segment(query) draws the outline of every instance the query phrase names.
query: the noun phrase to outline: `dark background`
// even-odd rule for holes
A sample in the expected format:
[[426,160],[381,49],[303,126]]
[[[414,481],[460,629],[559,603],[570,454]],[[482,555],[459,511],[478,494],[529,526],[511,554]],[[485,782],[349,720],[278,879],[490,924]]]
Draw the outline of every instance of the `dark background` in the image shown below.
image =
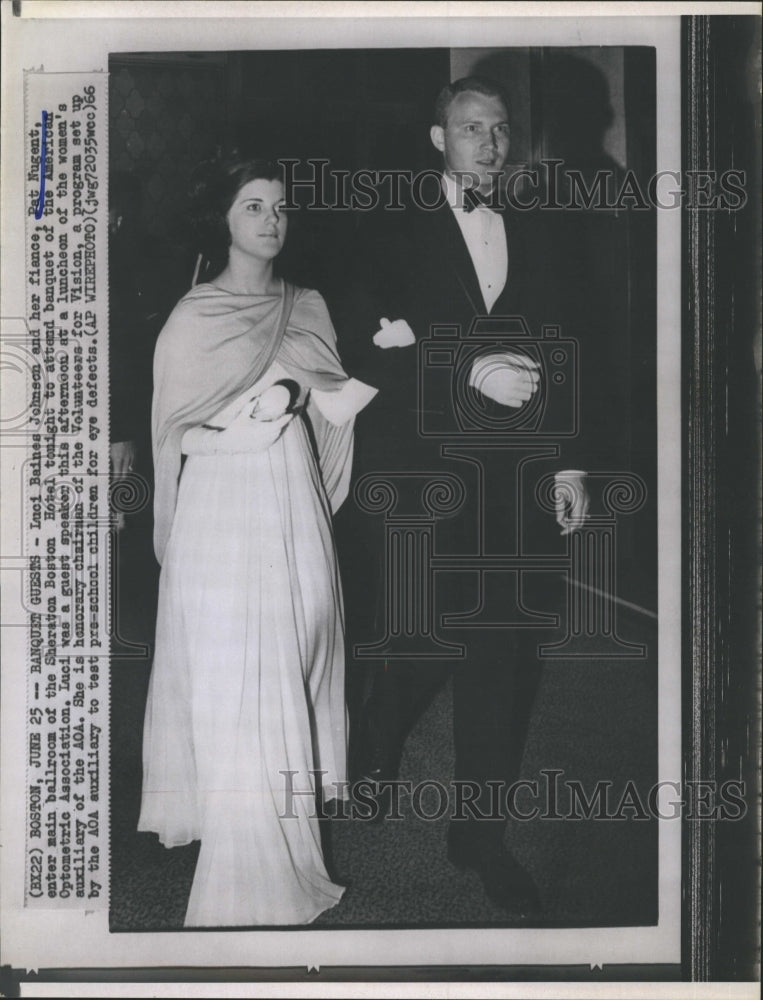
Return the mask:
[[[558,158],[589,176],[595,169],[634,170],[644,185],[655,164],[655,59],[652,49],[536,49],[500,50],[357,50],[113,55],[110,60],[110,164],[112,173],[130,176],[140,193],[132,221],[136,270],[142,271],[154,319],[134,344],[148,359],[162,319],[190,285],[197,249],[188,238],[186,192],[193,168],[220,146],[237,145],[260,154],[298,159],[326,157],[332,170],[424,169],[439,166],[429,139],[432,104],[444,82],[473,71],[505,82],[513,98],[511,164],[534,167],[544,158]],[[618,592],[636,607],[623,611],[617,623],[623,639],[646,643],[650,654],[642,661],[559,662],[545,675],[522,776],[537,777],[542,768],[559,767],[590,790],[601,776],[615,781],[615,799],[628,779],[645,792],[656,779],[656,419],[655,212],[561,212],[556,231],[569,263],[566,314],[549,316],[567,337],[608,339],[626,435],[620,468],[642,474],[650,497],[644,509],[618,526]],[[195,859],[195,847],[165,851],[151,834],[135,834],[141,781],[140,742],[155,612],[157,569],[151,553],[149,508],[129,515],[114,556],[115,632],[112,678],[112,930],[140,930],[181,926]],[[520,824],[512,833],[514,850],[538,878],[547,906],[546,926],[647,925],[657,920],[657,833],[654,821]],[[315,926],[502,925],[508,918],[485,901],[478,881],[456,875],[444,859],[442,824],[408,824],[403,830],[354,824],[338,829],[336,858],[353,883],[339,906]],[[361,215],[355,211],[295,211],[282,263],[288,278],[322,292],[336,321],[340,350],[353,333],[342,326],[342,298]],[[450,779],[450,689],[446,689],[422,719],[408,742],[401,777]],[[135,406],[147,418],[151,390],[147,375],[135,393]],[[139,468],[150,483],[150,459],[144,418]],[[124,277],[112,272],[112,288]]]
[[[645,190],[655,164],[655,94],[654,53],[650,48],[580,48],[572,49],[408,49],[119,54],[110,56],[110,165],[112,173],[130,176],[141,194],[133,225],[151,263],[136,261],[146,272],[157,314],[162,318],[190,286],[198,251],[189,234],[186,193],[194,167],[221,147],[238,146],[254,153],[300,160],[326,158],[330,170],[423,170],[440,166],[428,136],[434,100],[444,81],[476,71],[504,84],[512,98],[510,164],[536,169],[543,160],[559,159],[588,178],[598,169],[610,169],[619,180],[631,169]],[[558,309],[543,321],[561,325],[562,335],[607,346],[608,392],[620,402],[616,419],[624,426],[622,468],[642,475],[653,498],[656,490],[656,223],[654,211],[581,211],[557,213],[552,240],[564,248],[567,285]],[[356,253],[355,240],[364,212],[305,210],[311,192],[300,188],[295,194],[302,207],[291,216],[289,240],[279,263],[285,274],[299,285],[317,288],[326,299],[338,330],[340,352],[350,358],[353,332],[343,324],[343,298]],[[619,527],[619,594],[656,613],[656,503],[650,503],[638,516],[623,519]],[[136,348],[150,356],[160,322]],[[147,377],[140,380],[138,407],[149,406]]]

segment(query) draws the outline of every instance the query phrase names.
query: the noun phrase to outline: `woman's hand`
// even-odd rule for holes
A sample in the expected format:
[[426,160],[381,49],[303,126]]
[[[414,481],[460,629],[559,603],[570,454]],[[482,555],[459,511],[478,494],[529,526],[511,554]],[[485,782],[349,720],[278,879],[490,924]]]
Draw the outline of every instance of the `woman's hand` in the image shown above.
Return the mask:
[[247,399],[240,404],[239,411],[228,426],[224,429],[202,426],[193,427],[187,430],[183,436],[181,444],[181,451],[187,455],[204,455],[246,453],[254,453],[266,450],[274,444],[293,417],[295,413],[286,413],[272,420],[255,419],[252,415],[252,399]]
[[286,426],[294,418],[294,413],[286,413],[271,420],[259,419],[252,415],[252,406],[245,406],[231,422],[225,430],[217,432],[218,440],[217,451],[221,453],[253,453],[267,450],[277,441]]

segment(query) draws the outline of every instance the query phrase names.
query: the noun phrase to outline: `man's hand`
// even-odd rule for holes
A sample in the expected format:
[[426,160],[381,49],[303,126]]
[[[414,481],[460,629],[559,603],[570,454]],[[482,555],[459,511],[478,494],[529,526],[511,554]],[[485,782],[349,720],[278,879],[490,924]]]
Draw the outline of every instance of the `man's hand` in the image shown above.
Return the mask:
[[123,477],[133,470],[134,465],[136,458],[136,449],[133,441],[121,441],[110,444],[110,458],[112,475],[117,478]]
[[540,379],[538,363],[525,355],[502,352],[480,357],[474,362],[468,383],[489,398],[503,405],[518,408],[528,401],[537,390]]
[[415,343],[415,337],[408,323],[401,318],[392,322],[383,317],[380,321],[380,330],[373,335],[373,341],[376,346],[384,349],[394,347],[405,347]]
[[568,535],[582,527],[588,516],[590,504],[590,497],[586,484],[586,473],[578,470],[568,470],[555,474],[556,521],[561,526],[561,536]]

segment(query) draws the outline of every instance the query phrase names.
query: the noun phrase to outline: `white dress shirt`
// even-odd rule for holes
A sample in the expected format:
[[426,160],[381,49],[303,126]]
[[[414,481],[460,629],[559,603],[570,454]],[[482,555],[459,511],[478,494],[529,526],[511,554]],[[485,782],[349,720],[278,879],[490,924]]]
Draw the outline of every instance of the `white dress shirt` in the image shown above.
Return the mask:
[[463,236],[477,275],[483,298],[489,313],[505,286],[508,275],[508,253],[505,228],[502,217],[481,204],[468,213],[463,206],[463,192],[455,180],[448,175],[443,174],[443,185],[446,197]]

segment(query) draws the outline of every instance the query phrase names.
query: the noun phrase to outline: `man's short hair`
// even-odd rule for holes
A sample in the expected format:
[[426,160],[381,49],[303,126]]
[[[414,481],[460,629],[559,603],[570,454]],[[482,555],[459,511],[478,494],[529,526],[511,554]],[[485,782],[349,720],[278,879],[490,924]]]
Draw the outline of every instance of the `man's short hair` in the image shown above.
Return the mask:
[[508,112],[509,104],[507,93],[500,85],[487,78],[479,76],[466,76],[447,85],[440,91],[435,104],[434,113],[434,122],[444,129],[447,125],[448,112],[451,104],[459,94],[469,92],[481,94],[485,96],[499,98]]

